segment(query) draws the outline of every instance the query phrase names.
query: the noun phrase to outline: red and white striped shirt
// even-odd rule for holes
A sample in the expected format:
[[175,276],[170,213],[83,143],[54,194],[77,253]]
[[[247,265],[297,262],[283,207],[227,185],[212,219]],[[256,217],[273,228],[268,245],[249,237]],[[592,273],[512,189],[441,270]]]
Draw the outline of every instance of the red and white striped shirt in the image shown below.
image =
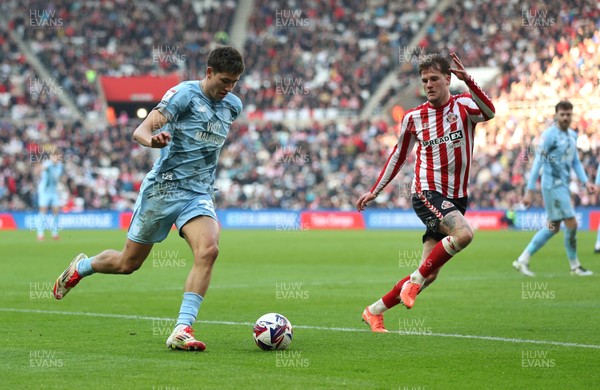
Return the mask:
[[466,83],[471,93],[450,96],[448,103],[441,107],[434,107],[428,102],[408,111],[403,118],[398,142],[370,192],[377,194],[395,177],[406,160],[415,143],[417,143],[416,157],[411,192],[414,193],[426,190],[434,190],[451,199],[464,197],[468,195],[469,176],[473,152],[473,142],[476,124],[493,118],[495,114],[494,104],[471,77]]

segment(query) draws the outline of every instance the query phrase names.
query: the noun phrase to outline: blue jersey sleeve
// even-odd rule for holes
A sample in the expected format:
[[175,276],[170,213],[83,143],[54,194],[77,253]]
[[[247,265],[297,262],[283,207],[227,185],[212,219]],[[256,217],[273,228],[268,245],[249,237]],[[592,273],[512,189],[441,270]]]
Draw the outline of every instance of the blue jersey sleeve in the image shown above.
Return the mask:
[[549,131],[545,131],[541,136],[540,143],[537,149],[532,168],[530,174],[527,186],[527,190],[535,190],[537,181],[539,177],[541,168],[544,161],[547,157],[551,149],[554,140],[551,133]]
[[236,120],[241,114],[243,107],[243,105],[240,99],[236,95],[230,94],[233,97],[232,102],[232,121]]
[[600,165],[599,163],[598,168],[596,174],[596,178],[595,183],[596,185],[600,185]]
[[572,138],[575,146],[574,149],[573,159],[571,165],[575,172],[579,181],[584,184],[588,184],[588,178],[583,167],[579,158],[577,147],[577,133],[572,130],[568,131],[570,137]]
[[186,82],[184,82],[168,90],[162,98],[160,103],[154,108],[158,110],[170,121],[177,117],[178,114],[185,111],[190,103],[191,99],[189,88]]
[[574,156],[572,165],[575,172],[578,178],[583,184],[587,184],[588,183],[588,179],[584,169],[581,163],[576,149]]

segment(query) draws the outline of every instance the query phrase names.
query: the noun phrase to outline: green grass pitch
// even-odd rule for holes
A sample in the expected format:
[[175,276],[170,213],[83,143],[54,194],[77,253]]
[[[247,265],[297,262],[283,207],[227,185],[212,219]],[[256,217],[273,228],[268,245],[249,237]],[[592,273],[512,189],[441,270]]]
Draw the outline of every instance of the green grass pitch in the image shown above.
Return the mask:
[[[192,262],[191,252],[174,231],[164,243],[157,245],[140,271],[130,275],[94,275],[82,281],[63,301],[55,301],[51,294],[53,281],[79,251],[92,256],[105,248],[122,249],[124,231],[63,231],[59,241],[36,242],[34,231],[1,232],[0,289],[3,298],[0,307],[2,357],[0,361],[0,388],[188,389],[209,388],[244,389],[263,388],[336,389],[340,388],[413,389],[588,389],[600,387],[600,257],[592,254],[595,232],[579,232],[580,262],[597,273],[587,278],[569,276],[562,233],[534,256],[531,267],[538,277],[526,279],[510,267],[534,233],[521,231],[477,232],[473,244],[446,264],[435,284],[418,297],[414,308],[395,307],[384,317],[390,334],[372,334],[361,321],[361,311],[414,269],[421,252],[420,232],[392,231],[225,231],[221,232],[220,255],[214,270],[212,283],[195,324],[196,336],[208,345],[204,353],[171,352],[164,347],[180,305],[184,281]],[[259,316],[270,311],[285,314],[294,326],[294,340],[286,352],[264,352],[253,345],[252,325]]]

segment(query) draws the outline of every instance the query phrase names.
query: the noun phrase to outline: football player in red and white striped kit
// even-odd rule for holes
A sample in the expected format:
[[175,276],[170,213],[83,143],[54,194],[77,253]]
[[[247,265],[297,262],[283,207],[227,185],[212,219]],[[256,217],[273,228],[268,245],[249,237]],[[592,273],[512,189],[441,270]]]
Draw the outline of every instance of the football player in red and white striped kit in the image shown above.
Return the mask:
[[[398,142],[371,190],[360,197],[356,204],[358,211],[363,211],[369,202],[373,201],[386,185],[390,183],[399,171],[416,143],[415,175],[411,187],[413,208],[427,228],[423,238],[423,251],[420,265],[417,270],[398,282],[387,294],[365,309],[362,316],[373,332],[386,332],[383,321],[383,312],[401,303],[409,309],[413,307],[417,294],[435,280],[440,269],[446,262],[473,240],[473,230],[464,217],[467,206],[469,175],[473,152],[473,143],[476,123],[493,119],[495,112],[494,105],[465,69],[457,55],[450,53],[456,68],[451,68],[450,62],[440,54],[427,55],[419,64],[419,74],[428,102],[406,112],[403,118]],[[451,96],[449,88],[452,74],[466,83],[471,92]]]

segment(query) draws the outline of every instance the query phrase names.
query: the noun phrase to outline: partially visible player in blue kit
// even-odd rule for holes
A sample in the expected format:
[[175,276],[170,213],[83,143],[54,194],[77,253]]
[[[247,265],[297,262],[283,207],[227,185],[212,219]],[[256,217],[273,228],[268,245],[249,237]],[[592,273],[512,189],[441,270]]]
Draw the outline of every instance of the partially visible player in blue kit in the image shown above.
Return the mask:
[[[597,235],[597,239],[595,244],[594,253],[596,254],[600,254],[600,223],[598,226]],[[600,186],[600,163],[597,170],[595,184],[597,187]]]
[[560,101],[555,107],[555,116],[556,122],[542,133],[527,186],[527,190],[522,202],[527,208],[532,202],[532,193],[535,189],[540,170],[542,170],[541,179],[542,194],[547,215],[548,225],[537,232],[519,258],[512,264],[515,269],[524,275],[533,277],[534,273],[528,269],[530,257],[535,253],[552,237],[559,232],[561,223],[565,223],[565,235],[564,242],[572,275],[589,276],[592,272],[582,267],[577,257],[576,239],[577,223],[569,189],[571,168],[575,171],[578,178],[586,187],[590,193],[595,193],[595,186],[590,183],[579,159],[576,145],[577,133],[569,128],[572,118],[573,105],[567,101]]
[[120,252],[115,250],[107,250],[95,256],[78,255],[58,278],[54,286],[54,297],[60,300],[84,277],[96,272],[111,274],[129,274],[140,268],[152,249],[153,245],[165,239],[174,224],[193,252],[194,262],[186,281],[183,299],[175,328],[167,341],[167,347],[173,349],[203,351],[206,344],[194,338],[192,327],[210,282],[212,269],[218,254],[218,243],[220,231],[212,199],[214,183],[219,156],[233,121],[242,113],[242,103],[238,97],[230,93],[244,70],[243,58],[237,50],[226,45],[215,49],[209,53],[205,79],[186,81],[167,91],[160,102],[133,134],[134,139],[143,146],[161,149],[161,154],[143,182],[135,206],[124,249]]
[[[64,171],[63,164],[58,153],[56,151],[49,155],[48,159],[44,160],[41,165],[40,178],[37,189],[39,213],[36,218],[37,239],[40,241],[44,240],[44,231],[46,228],[51,230],[52,238],[56,240],[59,236],[58,216],[60,209],[60,197],[58,189],[59,184]],[[52,209],[52,216],[48,218],[47,213],[50,206]]]

